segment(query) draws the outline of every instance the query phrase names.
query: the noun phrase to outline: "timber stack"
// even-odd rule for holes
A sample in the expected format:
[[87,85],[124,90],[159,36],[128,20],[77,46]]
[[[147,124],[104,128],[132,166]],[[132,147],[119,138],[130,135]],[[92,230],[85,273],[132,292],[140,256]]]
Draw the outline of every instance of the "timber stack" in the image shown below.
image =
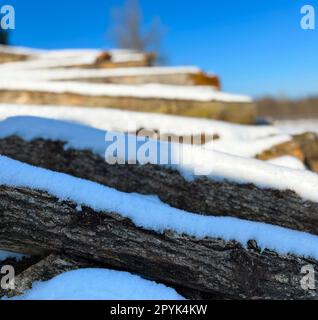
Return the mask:
[[[0,214],[0,266],[13,266],[15,271],[15,285],[0,289],[0,298],[38,299],[49,296],[57,299],[98,297],[102,299],[121,297],[159,299],[317,299],[317,278],[306,288],[304,269],[312,268],[318,270],[318,216],[317,135],[311,132],[295,134],[273,125],[256,125],[253,101],[248,97],[221,92],[221,79],[194,67],[154,67],[155,55],[128,50],[70,50],[48,51],[19,48],[0,48]],[[103,288],[94,282],[84,288],[81,283],[102,272]],[[113,286],[119,278],[121,285]]]

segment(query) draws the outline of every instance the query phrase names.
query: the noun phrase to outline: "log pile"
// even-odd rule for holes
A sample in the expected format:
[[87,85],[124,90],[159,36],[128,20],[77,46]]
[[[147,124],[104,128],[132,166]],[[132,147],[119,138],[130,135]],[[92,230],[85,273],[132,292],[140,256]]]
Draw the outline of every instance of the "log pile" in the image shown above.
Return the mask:
[[[150,72],[156,56],[150,53],[135,52],[117,50],[104,52],[100,51],[65,52],[64,56],[59,52],[55,53],[43,52],[27,56],[28,61],[8,64],[0,65],[0,71],[3,75],[3,80],[7,77],[8,81],[3,81],[4,85],[0,85],[0,103],[36,104],[41,105],[60,105],[83,106],[103,108],[113,108],[149,112],[164,113],[215,119],[238,123],[249,124],[255,123],[255,106],[249,98],[227,94],[225,100],[220,92],[219,96],[213,93],[221,89],[221,82],[218,76],[207,74],[201,70],[193,71],[158,73],[150,73],[131,75],[129,69],[133,68],[147,67]],[[70,90],[66,80],[79,85],[103,85],[112,84],[139,85],[152,83],[172,86],[172,92],[184,87],[184,92],[176,97],[156,96],[121,94],[117,96],[108,94],[100,95],[95,95],[86,94],[87,90],[76,92]],[[52,82],[59,83],[64,90],[57,92],[53,90],[39,90],[20,87],[16,89],[7,85],[9,80],[14,83],[18,83],[18,80],[24,80],[29,84],[31,80],[36,80],[32,74],[38,72],[54,72],[58,67],[60,71],[65,71],[65,76],[54,78]],[[127,75],[117,76],[94,76],[94,70],[109,69],[126,68]],[[191,99],[187,97],[187,87],[192,87],[199,91],[201,87],[209,88],[211,92],[202,93],[198,99],[195,94]],[[82,76],[66,77],[67,73],[75,70],[91,72],[88,77]],[[211,94],[216,97],[206,99],[206,95]],[[160,92],[166,88],[158,88]]]
[[[38,180],[45,176],[44,185],[49,186],[51,182],[40,168],[53,171],[57,182],[73,182],[68,191],[96,185],[104,191],[102,198],[110,202],[101,209],[97,206],[74,200],[73,196],[60,197],[49,188],[40,187],[27,175],[21,183],[11,183],[15,175],[24,173],[5,163],[0,170],[0,249],[29,255],[21,260],[5,259],[0,265],[13,265],[16,272],[15,289],[0,290],[0,297],[22,295],[38,281],[46,281],[67,271],[85,268],[105,268],[129,272],[176,289],[179,294],[189,299],[317,299],[316,290],[304,290],[301,284],[303,279],[302,268],[308,265],[318,269],[318,252],[309,245],[318,242],[318,198],[314,197],[306,184],[304,190],[312,196],[306,197],[295,185],[303,181],[292,181],[290,189],[283,183],[266,183],[273,177],[292,180],[302,176],[313,182],[312,190],[316,190],[316,175],[306,171],[290,171],[258,161],[290,155],[305,163],[308,168],[318,171],[318,137],[310,133],[288,137],[286,142],[276,144],[246,159],[219,153],[222,165],[224,158],[229,170],[223,175],[204,175],[191,180],[177,167],[155,164],[110,164],[93,148],[71,146],[54,131],[42,122],[30,121],[41,128],[31,140],[27,138],[32,129],[27,133],[18,126],[7,134],[6,125],[0,126],[0,161],[7,157],[32,166],[27,170],[38,170]],[[247,124],[255,123],[255,107],[250,101],[194,99],[99,95],[62,91],[6,89],[0,90],[0,102],[22,104],[86,106],[99,108],[108,107],[129,110],[200,116]],[[188,87],[214,87],[210,93],[220,89],[220,79],[200,71],[192,74],[109,77],[107,81],[102,77],[80,77],[70,79],[81,84],[89,83],[142,86],[150,80],[165,85]],[[254,143],[258,147],[267,141],[285,141],[285,137],[271,128],[247,128],[226,125],[218,123],[214,133],[204,137],[200,144],[223,139],[227,142],[236,135],[230,146],[237,143],[241,146]],[[111,52],[91,52],[93,58],[90,63],[63,64],[65,69],[92,69],[151,66],[155,57],[151,54],[123,53],[120,58]],[[147,126],[148,132],[139,126],[135,131],[127,133],[159,138],[169,142],[176,137],[188,150],[202,147],[185,145],[196,143],[195,135],[183,136],[181,141],[171,119],[167,119],[164,128],[166,135],[160,135],[160,121],[153,121],[158,127]],[[132,208],[143,216],[161,219],[168,209],[172,220],[155,227],[142,223],[111,204],[122,199],[127,208],[131,197],[148,200]],[[222,220],[229,224],[235,220],[233,233],[211,232],[200,237],[198,229]],[[264,238],[264,230],[270,230],[277,236],[281,231],[284,245],[290,240],[292,244],[285,250],[267,234]],[[184,229],[175,227],[173,220],[180,224],[189,216],[200,222]],[[94,134],[85,136],[99,150],[95,138],[104,138],[104,132],[93,129]],[[202,123],[196,122],[192,127],[199,137]],[[187,120],[179,119],[179,128],[185,132]],[[85,129],[78,125],[74,130],[81,138]],[[238,237],[235,227],[248,226]],[[57,78],[48,80],[52,83],[70,80]],[[28,55],[25,59],[34,60],[40,58]],[[97,200],[84,188],[87,197]],[[154,202],[159,210],[150,210]],[[295,247],[294,239],[302,239]],[[176,136],[167,134],[170,128]],[[184,215],[175,220],[174,214]],[[139,123],[147,124],[141,116]],[[301,251],[300,244],[309,249]],[[210,124],[204,123],[204,131]],[[254,174],[258,179],[249,178]]]
[[[199,239],[169,230],[159,233],[138,227],[129,219],[125,218],[118,212],[97,212],[83,205],[79,213],[77,204],[71,201],[61,201],[44,191],[3,185],[0,189],[0,249],[8,250],[43,257],[31,265],[22,267],[17,276],[16,289],[2,294],[13,296],[22,293],[38,280],[47,280],[65,271],[86,267],[104,267],[136,273],[175,288],[185,297],[191,299],[312,299],[317,296],[313,290],[303,290],[300,285],[302,267],[309,264],[318,268],[318,262],[313,259],[261,249],[252,238],[246,247],[237,242],[210,237]],[[164,202],[186,211],[215,216],[228,216],[271,224],[318,235],[318,203],[302,199],[299,195],[289,190],[282,191],[229,181],[214,180],[202,177],[188,182],[179,172],[156,165],[109,165],[100,157],[90,152],[64,148],[65,142],[40,139],[26,141],[14,135],[0,140],[0,154],[37,166],[93,181],[126,192],[157,196]]]

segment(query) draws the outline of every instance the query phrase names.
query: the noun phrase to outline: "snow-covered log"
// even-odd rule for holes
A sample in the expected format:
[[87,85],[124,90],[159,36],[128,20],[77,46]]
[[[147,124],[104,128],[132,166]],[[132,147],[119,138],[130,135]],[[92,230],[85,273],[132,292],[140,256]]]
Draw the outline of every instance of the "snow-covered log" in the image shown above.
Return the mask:
[[5,103],[35,104],[42,105],[61,105],[84,106],[104,108],[111,108],[127,110],[175,114],[189,116],[195,116],[246,124],[250,124],[255,123],[255,106],[249,97],[239,95],[235,95],[217,91],[207,86],[181,86],[158,84],[128,85],[118,84],[85,83],[81,82],[59,81],[21,81],[5,79],[0,84],[0,102]]
[[4,63],[0,67],[1,70],[9,70],[13,71],[20,70],[32,70],[63,67],[68,68],[76,67],[79,68],[101,68],[134,67],[144,67],[152,65],[155,58],[155,54],[131,50],[113,50],[105,51],[93,49],[55,50],[41,50],[28,48],[7,46],[0,46],[0,62]]
[[107,265],[113,268],[136,273],[171,286],[180,286],[204,293],[226,297],[255,298],[302,298],[309,297],[315,293],[301,289],[300,282],[303,276],[301,272],[302,266],[310,264],[317,267],[318,251],[318,236],[262,223],[230,218],[205,216],[172,208],[152,197],[120,192],[89,181],[27,165],[4,157],[0,157],[1,170],[0,175],[0,249],[37,255],[60,253]]
[[[230,175],[225,179],[201,176],[193,180],[186,179],[179,171],[156,165],[119,165],[107,164],[104,158],[88,150],[82,150],[74,148],[65,148],[65,142],[42,139],[35,139],[27,141],[15,136],[0,139],[0,153],[7,156],[23,162],[86,179],[126,192],[134,192],[151,195],[157,195],[163,201],[177,208],[206,215],[223,216],[229,216],[274,224],[294,229],[318,234],[318,200],[307,198],[299,192],[291,191],[296,186],[302,191],[301,184],[308,184],[310,191],[314,193],[314,187],[318,181],[314,174],[307,172],[302,173],[297,171],[263,164],[257,160],[243,159],[224,155],[224,160],[232,164],[241,162],[247,175],[239,177],[244,183],[235,182],[235,174],[240,175],[233,166],[232,181]],[[249,179],[248,170],[253,170],[260,175],[260,180],[269,182],[268,186],[259,186],[253,179]],[[279,179],[284,176],[289,178],[291,182],[284,187],[279,186],[288,179]],[[308,175],[313,180],[313,186],[311,189]],[[222,162],[222,168],[226,169],[226,163]],[[95,141],[91,138],[87,137],[89,141]]]
[[[300,284],[302,277],[301,270],[302,266],[310,264],[318,266],[315,260],[298,256],[275,253],[267,250],[262,251],[255,241],[249,241],[247,248],[234,241],[227,241],[212,237],[199,238],[166,230],[161,233],[138,227],[130,220],[114,212],[100,213],[82,205],[81,212],[77,211],[77,204],[69,201],[61,201],[43,191],[12,187],[0,186],[1,201],[0,208],[0,247],[17,251],[40,254],[51,252],[59,252],[129,271],[169,285],[187,287],[207,295],[217,295],[226,298],[254,298],[295,299],[310,298],[315,292],[303,290]],[[152,214],[145,207],[145,214]],[[275,238],[275,234],[268,234],[268,237]],[[306,250],[300,246],[298,250]]]
[[7,45],[0,45],[0,64],[4,63],[22,61],[26,60],[31,57],[34,52],[32,49],[27,50],[29,49],[24,50],[23,48],[6,46]]
[[103,108],[96,108],[65,106],[55,106],[8,104],[0,104],[0,119],[2,120],[10,117],[25,116],[41,117],[65,121],[70,121],[74,123],[78,123],[102,130],[125,132],[129,131],[129,124],[134,124],[137,131],[142,128],[156,132],[166,136],[186,136],[190,134],[195,135],[202,135],[213,136],[225,141],[245,141],[249,143],[254,141],[282,135],[282,131],[280,129],[270,125],[241,125],[209,119],[196,118],[162,114],[147,113]]
[[31,70],[12,70],[3,68],[1,72],[1,65],[0,67],[0,71],[6,79],[23,80],[61,81],[80,81],[92,83],[106,83],[129,84],[144,84],[151,83],[177,85],[189,85],[187,86],[204,85],[210,86],[220,91],[220,81],[217,76],[208,74],[195,67],[151,67],[125,68],[99,69],[67,68]]

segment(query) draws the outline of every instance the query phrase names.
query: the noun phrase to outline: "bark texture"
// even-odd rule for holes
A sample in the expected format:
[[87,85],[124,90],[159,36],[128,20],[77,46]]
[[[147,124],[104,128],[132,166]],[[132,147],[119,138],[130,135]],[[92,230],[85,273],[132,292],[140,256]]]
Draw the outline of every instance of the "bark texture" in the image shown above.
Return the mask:
[[201,240],[167,231],[161,234],[138,228],[129,220],[115,213],[98,213],[84,206],[82,212],[76,212],[76,204],[69,202],[61,202],[46,193],[34,190],[0,186],[0,248],[33,254],[60,253],[73,257],[85,259],[142,275],[148,278],[174,286],[181,286],[210,295],[220,295],[228,298],[255,299],[260,298],[283,299],[296,299],[315,298],[316,291],[304,291],[300,285],[301,277],[300,271],[303,265],[311,264],[318,268],[317,261],[289,255],[280,255],[266,250],[261,252],[254,241],[250,241],[246,249],[239,244],[214,238],[206,238]]
[[100,157],[95,155],[88,151],[64,150],[64,143],[45,140],[41,139],[27,142],[17,137],[10,137],[0,140],[0,154],[37,166],[97,182],[125,192],[135,192],[143,194],[158,195],[160,199],[174,207],[201,214],[219,216],[231,216],[273,224],[298,230],[318,234],[318,204],[310,201],[305,201],[292,191],[283,191],[268,189],[263,189],[251,184],[238,184],[227,181],[215,181],[205,178],[200,178],[191,182],[187,181],[176,171],[166,169],[161,166],[147,165],[143,166],[137,165],[109,165]]

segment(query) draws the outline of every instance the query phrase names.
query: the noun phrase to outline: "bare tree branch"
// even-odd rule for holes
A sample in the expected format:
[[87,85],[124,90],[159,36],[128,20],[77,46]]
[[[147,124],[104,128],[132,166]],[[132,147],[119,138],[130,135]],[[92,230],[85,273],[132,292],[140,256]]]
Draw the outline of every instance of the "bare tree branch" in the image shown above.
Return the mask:
[[143,33],[143,15],[138,0],[127,0],[126,4],[121,8],[114,8],[112,11],[112,18],[114,26],[111,31],[110,34],[116,45],[121,48],[143,51],[151,50],[157,53],[158,57],[159,57],[157,62],[165,62],[161,53],[161,47],[162,39],[164,35],[164,31],[159,18],[154,18],[148,30]]

